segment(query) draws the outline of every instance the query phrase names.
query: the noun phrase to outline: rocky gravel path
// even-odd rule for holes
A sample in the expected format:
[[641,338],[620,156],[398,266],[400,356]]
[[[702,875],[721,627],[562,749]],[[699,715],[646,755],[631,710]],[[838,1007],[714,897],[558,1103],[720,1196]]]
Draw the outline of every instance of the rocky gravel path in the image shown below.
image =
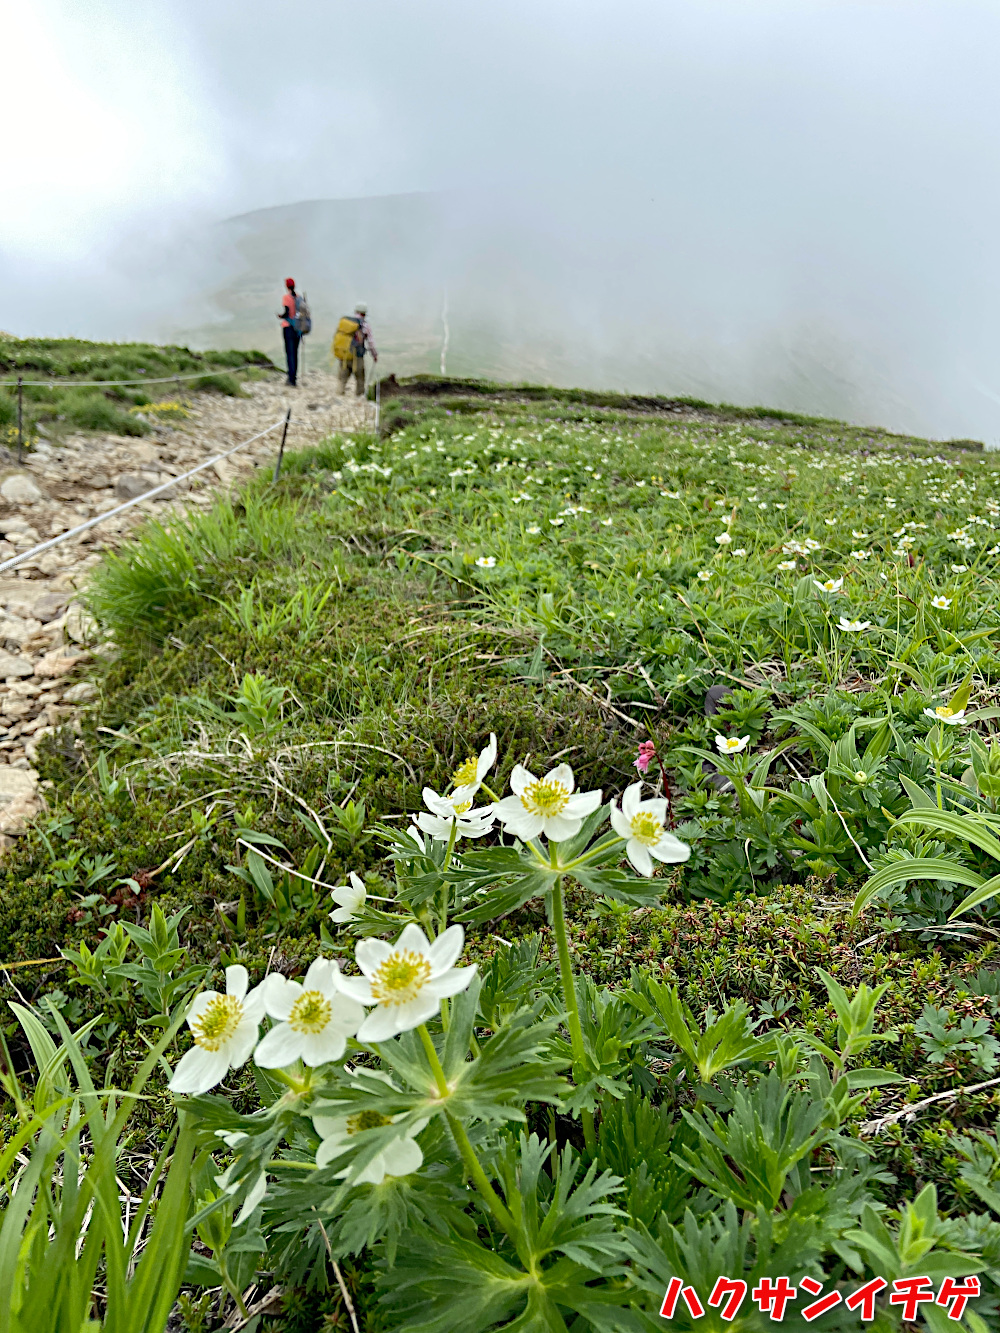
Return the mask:
[[[214,493],[273,463],[281,435],[277,431],[154,500],[146,501],[0,576],[0,805],[0,850],[41,807],[44,799],[34,765],[39,739],[74,721],[96,690],[77,675],[95,653],[113,651],[113,646],[100,643],[76,599],[103,550],[113,549],[150,514],[161,520],[211,504]],[[309,370],[305,383],[291,390],[277,374],[248,383],[243,399],[202,392],[182,399],[189,414],[168,424],[151,416],[153,434],[139,438],[87,433],[41,440],[21,467],[12,462],[0,464],[0,562],[175,477],[265,428],[293,408],[286,448],[315,444],[333,432],[371,428],[374,408],[362,399],[338,397],[335,373]]]

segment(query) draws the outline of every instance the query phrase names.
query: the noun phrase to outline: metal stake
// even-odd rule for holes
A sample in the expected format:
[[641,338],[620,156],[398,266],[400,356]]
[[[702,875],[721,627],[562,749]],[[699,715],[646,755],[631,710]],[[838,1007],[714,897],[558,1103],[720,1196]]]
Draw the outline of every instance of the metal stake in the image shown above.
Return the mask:
[[18,464],[23,466],[23,376],[18,376],[18,427],[17,450]]
[[290,422],[291,414],[290,406],[287,411],[282,433],[273,479],[275,484],[279,478],[288,427]]

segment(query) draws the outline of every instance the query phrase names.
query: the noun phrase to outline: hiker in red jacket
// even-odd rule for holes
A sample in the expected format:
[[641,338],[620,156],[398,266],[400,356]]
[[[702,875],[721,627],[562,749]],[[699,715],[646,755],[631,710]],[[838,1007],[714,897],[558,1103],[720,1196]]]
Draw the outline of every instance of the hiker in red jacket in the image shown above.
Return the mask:
[[297,298],[294,279],[290,277],[285,280],[286,290],[282,298],[282,310],[278,316],[281,322],[287,365],[287,385],[296,387],[298,352],[300,334],[297,316]]

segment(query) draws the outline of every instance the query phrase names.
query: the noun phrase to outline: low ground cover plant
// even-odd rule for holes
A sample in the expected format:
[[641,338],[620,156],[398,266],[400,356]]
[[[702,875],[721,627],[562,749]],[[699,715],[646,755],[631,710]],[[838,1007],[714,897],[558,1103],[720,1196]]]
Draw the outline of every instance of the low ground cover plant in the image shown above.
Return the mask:
[[[68,430],[102,431],[122,435],[141,435],[149,432],[151,420],[168,421],[184,409],[179,402],[166,400],[171,386],[151,383],[147,393],[141,381],[181,375],[175,391],[210,390],[237,396],[248,373],[272,367],[264,353],[233,350],[202,352],[183,347],[138,343],[97,343],[74,339],[19,338],[0,333],[0,440],[12,446],[17,441],[17,406],[16,383],[19,377],[32,382],[22,389],[22,438],[29,444],[39,436],[38,426],[50,438]],[[139,381],[102,389],[92,381]],[[68,383],[37,384],[44,381],[79,381],[81,388]]]
[[[777,1320],[780,1278],[797,1287],[781,1322],[803,1328],[871,1327],[992,1328],[1000,1294],[1000,1149],[996,1148],[998,763],[994,755],[1000,491],[991,457],[819,422],[527,394],[449,388],[408,402],[388,436],[340,438],[290,458],[279,486],[264,481],[165,532],[153,525],[97,575],[91,607],[115,643],[82,735],[55,738],[44,759],[51,809],[6,861],[0,939],[7,963],[50,960],[17,972],[21,1009],[4,1024],[12,1070],[46,1072],[25,1023],[68,1051],[101,1091],[128,1085],[151,1046],[163,1052],[129,1118],[129,1152],[166,1166],[173,1134],[191,1134],[184,1282],[173,1316],[193,1331],[235,1325],[282,1328],[764,1328]],[[9,1133],[43,1132],[12,1097]],[[18,1252],[44,1263],[38,1238]]]

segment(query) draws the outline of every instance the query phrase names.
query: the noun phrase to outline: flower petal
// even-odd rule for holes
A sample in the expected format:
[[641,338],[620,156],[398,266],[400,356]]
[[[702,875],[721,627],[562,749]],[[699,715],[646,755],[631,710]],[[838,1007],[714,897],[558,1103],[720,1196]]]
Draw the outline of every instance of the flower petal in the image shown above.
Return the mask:
[[254,1053],[254,1062],[262,1068],[284,1068],[302,1056],[302,1035],[286,1023],[279,1023],[269,1031],[259,1043]]
[[370,981],[367,977],[354,977],[340,976],[337,980],[337,987],[339,992],[352,1000],[365,1005],[371,1005],[375,1003]]
[[328,1024],[321,1033],[301,1034],[301,1058],[306,1066],[315,1067],[338,1060],[342,1057],[346,1048],[346,1035],[343,1030],[336,1030],[332,1024]]
[[506,832],[526,842],[538,836],[543,830],[546,821],[542,816],[528,813],[522,809],[519,814],[501,818]]
[[619,837],[627,839],[631,837],[631,825],[630,820],[623,811],[616,806],[612,805],[610,816],[612,828]]
[[[395,1025],[395,1011],[397,1006],[382,1005],[371,1011],[356,1033],[358,1041],[363,1042],[377,1043],[395,1036],[398,1030]],[[437,1005],[435,1000],[435,1010]]]
[[264,995],[266,1013],[273,1018],[284,1021],[289,1018],[293,1005],[302,993],[304,987],[279,973],[271,973],[261,985]]
[[515,764],[509,779],[509,786],[514,795],[519,798],[527,787],[536,781],[534,775],[521,764]]
[[626,846],[626,857],[638,873],[648,878],[653,875],[653,863],[648,849],[636,839],[630,839]]
[[566,763],[561,763],[547,773],[543,781],[547,783],[557,783],[564,787],[568,793],[573,793],[575,789],[575,778],[571,766]]
[[329,998],[336,992],[334,969],[339,970],[333,961],[323,957],[317,957],[309,966],[302,983],[303,990],[318,990]]
[[210,1052],[196,1045],[182,1057],[177,1066],[169,1085],[170,1090],[175,1093],[196,1096],[208,1091],[222,1080],[228,1069],[228,1061],[224,1050]]
[[407,1175],[419,1169],[423,1161],[423,1156],[419,1144],[411,1137],[402,1137],[388,1145],[380,1155],[387,1175],[398,1176]]
[[602,802],[602,792],[600,788],[586,793],[578,793],[570,797],[562,812],[563,816],[582,819],[588,816],[599,808]]
[[561,842],[576,836],[582,825],[582,820],[574,818],[568,818],[563,815],[555,815],[543,819],[543,830],[547,838],[554,842]]
[[642,781],[628,785],[622,796],[621,807],[623,813],[629,821],[633,818],[640,808],[641,803]]
[[421,993],[433,996],[439,999],[454,995],[468,988],[477,972],[477,964],[461,968],[454,968],[433,978],[425,984]]
[[691,847],[668,832],[664,832],[659,840],[653,847],[649,848],[650,854],[662,862],[677,863],[687,861],[691,854]]
[[249,980],[247,969],[242,964],[234,964],[225,969],[227,993],[241,1000],[246,996]]
[[427,956],[432,968],[432,975],[438,975],[453,967],[460,956],[464,945],[464,928],[460,925],[451,925],[428,947]]
[[393,951],[415,952],[424,956],[428,955],[430,946],[424,931],[414,922],[410,922],[405,926],[396,943],[393,947]]
[[392,953],[393,947],[385,941],[371,938],[366,938],[359,942],[355,951],[355,959],[360,969],[365,975],[370,977],[377,969]]
[[259,1020],[244,1017],[238,1025],[233,1036],[222,1050],[227,1054],[230,1067],[236,1069],[241,1068],[253,1051],[259,1036]]
[[480,753],[477,763],[477,785],[481,783],[486,774],[496,761],[497,753],[497,739],[495,734],[491,733],[487,747]]

